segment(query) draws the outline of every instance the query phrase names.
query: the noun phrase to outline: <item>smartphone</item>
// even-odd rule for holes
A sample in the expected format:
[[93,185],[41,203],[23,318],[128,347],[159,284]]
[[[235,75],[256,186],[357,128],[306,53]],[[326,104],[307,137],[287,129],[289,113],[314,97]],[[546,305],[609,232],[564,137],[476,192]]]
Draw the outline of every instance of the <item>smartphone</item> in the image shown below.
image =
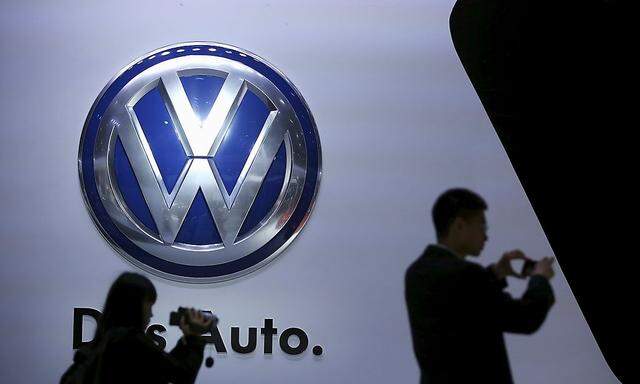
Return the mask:
[[526,277],[530,276],[535,266],[536,262],[527,258],[524,263],[521,270],[521,275]]

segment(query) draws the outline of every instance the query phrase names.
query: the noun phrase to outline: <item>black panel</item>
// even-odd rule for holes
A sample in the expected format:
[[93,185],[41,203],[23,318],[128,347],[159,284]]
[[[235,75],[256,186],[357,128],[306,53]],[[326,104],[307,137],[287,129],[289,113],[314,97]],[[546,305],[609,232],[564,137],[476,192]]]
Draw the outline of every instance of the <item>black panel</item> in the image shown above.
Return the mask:
[[522,1],[462,1],[455,5],[450,20],[453,42],[465,69],[483,104],[552,246],[557,258],[607,362],[619,379],[625,383],[638,382],[631,358],[633,326],[640,324],[635,310],[637,279],[638,206],[640,202],[635,184],[638,173],[635,160],[637,123],[626,90],[631,87],[632,73],[631,45],[626,45],[628,21],[623,19],[619,4],[615,1],[581,2],[577,6],[558,8],[558,2]]

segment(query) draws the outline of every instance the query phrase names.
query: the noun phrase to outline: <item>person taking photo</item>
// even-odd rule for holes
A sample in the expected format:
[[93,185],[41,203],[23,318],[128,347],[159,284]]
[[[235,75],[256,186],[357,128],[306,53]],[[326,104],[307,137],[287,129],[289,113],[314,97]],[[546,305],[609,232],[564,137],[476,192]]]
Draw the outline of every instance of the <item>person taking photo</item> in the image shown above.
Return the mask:
[[152,316],[152,307],[158,297],[155,288],[149,279],[139,274],[126,272],[120,275],[111,286],[106,299],[101,319],[98,323],[93,341],[87,346],[78,350],[74,356],[74,364],[62,375],[61,384],[77,384],[81,383],[104,384],[142,383],[157,384],[173,383],[177,384],[194,383],[203,359],[205,341],[198,330],[211,326],[211,319],[206,319],[202,312],[190,309],[180,321],[180,325],[183,335],[174,348],[168,353],[161,349],[145,332]]
[[531,334],[541,326],[555,299],[549,281],[554,275],[552,267],[553,259],[549,257],[539,260],[532,269],[526,291],[521,298],[514,298],[504,291],[507,285],[506,276],[524,277],[514,271],[510,262],[517,259],[528,260],[525,254],[518,250],[506,252],[498,262],[486,268],[466,260],[467,256],[479,257],[487,238],[487,225],[484,213],[488,206],[478,194],[465,189],[451,189],[442,194],[433,206],[432,215],[437,237],[437,244],[429,245],[423,253],[408,269],[405,276],[405,293],[414,349],[421,371],[421,383],[437,384],[478,383],[508,384],[513,382],[503,336],[504,332]]

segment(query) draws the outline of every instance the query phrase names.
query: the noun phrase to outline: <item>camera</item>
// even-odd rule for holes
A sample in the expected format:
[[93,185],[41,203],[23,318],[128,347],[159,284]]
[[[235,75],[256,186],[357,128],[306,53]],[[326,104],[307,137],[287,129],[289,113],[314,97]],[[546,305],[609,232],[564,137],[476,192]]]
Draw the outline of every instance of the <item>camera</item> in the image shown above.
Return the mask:
[[188,308],[180,307],[179,306],[178,310],[170,313],[169,325],[174,326],[179,326],[182,318],[185,318],[191,329],[202,334],[209,332],[213,327],[217,326],[218,318],[210,311],[200,311],[203,315],[205,320],[211,319],[211,324],[208,328],[197,326],[193,324],[189,321]]

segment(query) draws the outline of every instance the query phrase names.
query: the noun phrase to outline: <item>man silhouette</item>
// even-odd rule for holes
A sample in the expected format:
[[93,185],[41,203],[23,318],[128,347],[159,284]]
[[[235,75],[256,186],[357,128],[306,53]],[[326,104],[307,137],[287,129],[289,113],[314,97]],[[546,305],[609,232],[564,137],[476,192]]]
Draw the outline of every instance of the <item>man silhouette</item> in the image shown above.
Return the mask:
[[531,334],[540,327],[554,301],[553,293],[548,280],[553,277],[552,258],[544,258],[536,263],[531,273],[526,293],[519,299],[514,299],[504,291],[507,276],[522,277],[511,268],[511,260],[528,258],[519,250],[506,252],[498,262],[486,268],[465,260],[466,256],[478,256],[487,240],[487,226],[484,212],[487,208],[485,201],[474,192],[464,189],[451,189],[442,194],[433,206],[432,215],[437,237],[437,244],[429,245],[421,256],[408,268],[405,278],[405,294],[408,310],[414,349],[421,371],[421,383],[513,383],[502,332]]

